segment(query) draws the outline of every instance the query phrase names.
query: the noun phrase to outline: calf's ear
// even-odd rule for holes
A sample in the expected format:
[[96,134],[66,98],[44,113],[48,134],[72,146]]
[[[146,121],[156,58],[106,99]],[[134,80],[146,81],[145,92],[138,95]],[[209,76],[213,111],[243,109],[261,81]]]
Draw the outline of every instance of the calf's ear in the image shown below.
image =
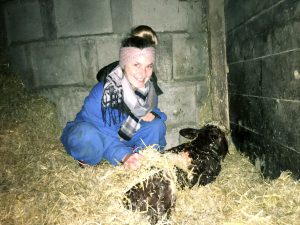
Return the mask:
[[198,129],[190,128],[183,128],[185,129],[181,129],[179,132],[180,135],[188,139],[194,139],[198,136],[199,132],[199,130]]

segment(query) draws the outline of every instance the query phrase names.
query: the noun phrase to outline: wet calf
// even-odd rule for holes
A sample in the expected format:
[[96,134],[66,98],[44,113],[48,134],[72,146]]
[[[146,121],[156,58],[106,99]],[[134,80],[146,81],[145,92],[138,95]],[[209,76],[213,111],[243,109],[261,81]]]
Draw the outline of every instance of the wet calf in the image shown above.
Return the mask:
[[175,185],[173,181],[169,177],[167,173],[161,170],[152,175],[145,180],[135,185],[129,190],[125,194],[123,199],[123,203],[126,208],[135,211],[145,212],[149,218],[149,222],[152,224],[156,224],[159,220],[168,219],[170,215],[172,209],[175,203]]
[[[186,155],[189,162],[188,171],[186,171],[176,166],[177,183],[182,187],[186,186],[191,187],[195,185],[205,185],[215,180],[221,170],[221,162],[225,157],[228,152],[228,144],[224,132],[216,126],[212,125],[207,125],[200,129],[187,128],[180,130],[180,135],[191,140],[191,141],[166,150],[164,152],[172,152],[176,157],[180,154]],[[136,211],[146,212],[149,218],[151,224],[155,224],[164,218],[169,218],[172,209],[175,203],[175,183],[170,178],[166,171],[161,170],[143,181],[135,185],[129,190],[125,194],[123,202],[126,208]]]
[[191,140],[190,142],[181,144],[175,147],[169,149],[164,152],[171,152],[179,154],[185,153],[189,157],[191,162],[188,168],[189,171],[185,171],[177,167],[177,180],[181,187],[187,186],[192,187],[195,185],[205,185],[214,181],[219,174],[221,170],[221,162],[225,157],[228,152],[228,143],[226,139],[225,134],[221,129],[214,125],[209,124],[200,129],[186,128],[179,131],[180,135],[186,138]]

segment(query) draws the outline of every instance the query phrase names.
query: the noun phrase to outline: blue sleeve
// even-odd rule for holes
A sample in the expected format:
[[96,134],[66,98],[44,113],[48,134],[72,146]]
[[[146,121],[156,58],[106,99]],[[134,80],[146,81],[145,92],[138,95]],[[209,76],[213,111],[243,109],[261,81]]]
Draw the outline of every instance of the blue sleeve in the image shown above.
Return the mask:
[[92,89],[87,97],[85,98],[83,106],[81,110],[77,115],[76,120],[79,121],[84,121],[92,123],[95,127],[99,129],[102,134],[103,147],[104,152],[104,156],[112,165],[116,165],[122,160],[124,156],[131,153],[131,147],[126,146],[125,144],[121,142],[119,137],[117,133],[123,121],[121,121],[118,123],[109,125],[104,123],[103,118],[101,107],[101,104],[103,92],[103,83],[99,81]]
[[85,98],[84,103],[82,107],[80,112],[77,115],[75,120],[81,120],[85,121],[90,122],[96,125],[97,123],[97,128],[99,125],[103,125],[101,109],[101,101],[103,90],[103,83],[98,83],[98,84],[94,86],[87,97]]
[[153,109],[152,112],[155,116],[155,117],[159,118],[165,122],[167,119],[167,117],[165,113],[161,112],[159,108],[157,108],[157,107]]
[[[108,124],[104,122],[103,118],[102,109],[102,105],[101,100],[102,102],[103,88],[103,82],[98,82],[92,89],[87,97],[85,98],[83,106],[80,112],[76,115],[76,120],[81,120],[89,122],[93,124],[98,128],[108,128],[116,133],[116,129],[120,126],[120,122],[125,118],[120,118],[120,119],[119,123],[114,124],[110,123]],[[108,112],[106,117],[107,121],[110,121],[110,114],[109,116]],[[116,110],[112,112],[117,114],[117,110]]]

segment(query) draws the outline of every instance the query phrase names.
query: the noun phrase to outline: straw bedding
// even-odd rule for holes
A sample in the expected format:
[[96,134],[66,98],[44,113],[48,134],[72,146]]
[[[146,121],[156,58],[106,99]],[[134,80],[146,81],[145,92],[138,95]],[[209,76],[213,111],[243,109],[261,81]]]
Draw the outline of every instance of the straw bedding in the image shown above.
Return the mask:
[[[32,93],[27,92],[18,78],[10,74],[2,73],[0,77],[0,115],[1,119],[0,130],[0,224],[6,225],[17,224],[52,224],[72,225],[113,224],[149,224],[143,213],[133,212],[124,208],[122,204],[123,194],[132,186],[148,177],[153,173],[152,166],[165,169],[171,176],[176,181],[172,165],[177,161],[171,154],[160,155],[150,146],[142,150],[145,157],[142,168],[136,171],[128,171],[120,167],[113,167],[104,162],[97,166],[83,169],[78,166],[72,158],[65,153],[59,139],[61,129],[56,118],[55,107],[45,99]],[[299,224],[300,218],[300,186],[298,181],[293,180],[288,172],[283,172],[279,178],[271,181],[265,180],[252,164],[231,145],[230,152],[222,164],[222,170],[216,181],[206,186],[196,187],[176,191],[176,205],[172,212],[170,220],[165,221],[160,224],[295,224]]]

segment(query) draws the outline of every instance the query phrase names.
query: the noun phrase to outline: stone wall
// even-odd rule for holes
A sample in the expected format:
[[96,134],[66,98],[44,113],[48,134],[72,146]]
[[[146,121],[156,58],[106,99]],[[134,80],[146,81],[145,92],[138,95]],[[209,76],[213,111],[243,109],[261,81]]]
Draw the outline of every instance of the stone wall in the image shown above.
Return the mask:
[[212,119],[209,92],[209,69],[207,19],[206,21],[207,0],[77,0],[13,0],[0,2],[4,19],[7,47],[11,67],[20,74],[26,85],[52,100],[58,107],[58,113],[62,127],[67,121],[72,120],[81,107],[83,100],[91,88],[96,82],[96,73],[102,67],[118,59],[118,51],[121,39],[132,27],[142,24],[150,25],[158,34],[159,38],[156,71],[160,85],[164,93],[160,98],[159,106],[168,116],[168,131],[167,138],[169,147],[179,143],[178,128],[190,126],[195,127]]
[[258,168],[266,175],[274,178],[279,176],[280,172],[286,170],[292,171],[296,177],[300,178],[300,78],[299,74],[300,68],[300,1],[292,0],[271,1],[265,0],[244,1],[240,0],[227,0],[225,10],[227,37],[227,48],[229,71],[230,121],[234,140],[241,150],[249,155]]

